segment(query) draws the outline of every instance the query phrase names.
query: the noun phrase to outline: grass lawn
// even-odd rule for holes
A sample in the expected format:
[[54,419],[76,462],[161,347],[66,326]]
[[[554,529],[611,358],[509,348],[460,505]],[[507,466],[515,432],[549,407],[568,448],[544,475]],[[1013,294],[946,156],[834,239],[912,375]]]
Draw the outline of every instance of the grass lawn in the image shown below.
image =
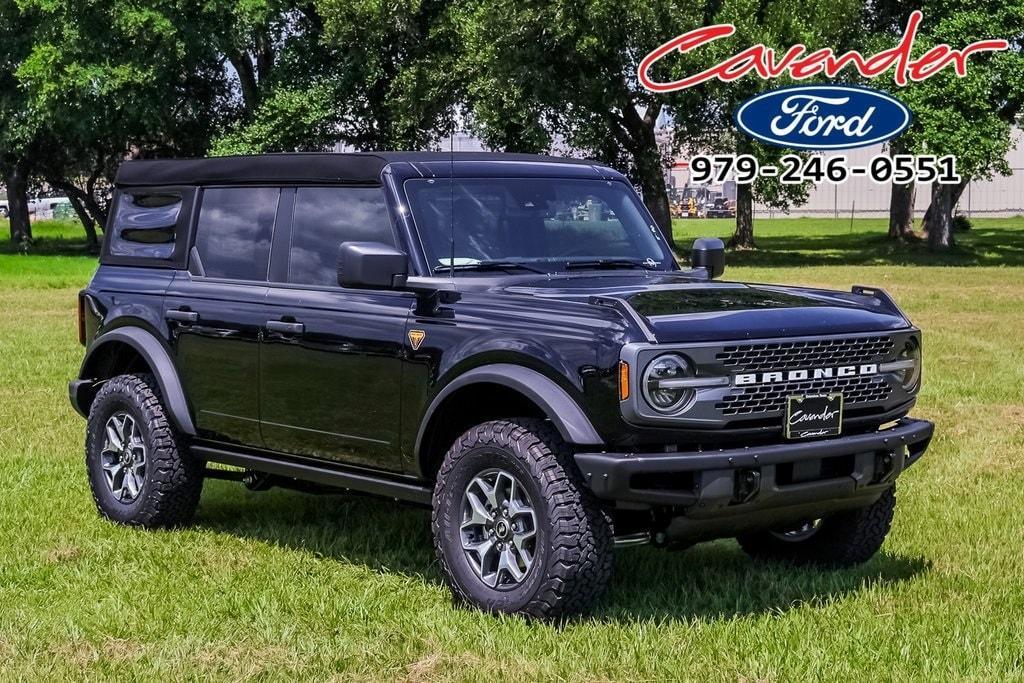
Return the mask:
[[[921,246],[888,247],[881,221],[809,220],[757,221],[760,250],[729,256],[728,278],[847,288],[854,283],[885,286],[925,332],[925,385],[916,413],[939,424],[931,451],[900,480],[896,523],[880,555],[860,569],[827,573],[751,563],[732,540],[670,553],[647,547],[617,551],[615,583],[591,616],[558,626],[491,617],[452,607],[432,557],[428,512],[373,499],[247,491],[235,483],[208,482],[194,528],[156,533],[117,527],[96,517],[82,463],[83,421],[69,407],[65,389],[83,355],[75,337],[75,294],[94,269],[94,260],[82,253],[74,225],[38,226],[39,245],[26,256],[0,247],[0,678],[149,680],[155,678],[466,679],[793,680],[1024,679],[1024,389],[1024,219],[983,219],[961,237],[962,248],[936,264]],[[729,221],[679,221],[680,245],[701,234],[729,234]]]

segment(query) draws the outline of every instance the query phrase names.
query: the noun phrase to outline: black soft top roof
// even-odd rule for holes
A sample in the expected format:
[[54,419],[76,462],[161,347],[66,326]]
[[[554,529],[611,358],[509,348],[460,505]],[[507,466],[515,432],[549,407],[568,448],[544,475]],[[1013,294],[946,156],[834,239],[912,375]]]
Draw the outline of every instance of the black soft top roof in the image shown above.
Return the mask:
[[[380,174],[386,165],[398,162],[427,163],[449,161],[454,156],[449,152],[376,152],[372,153],[296,153],[219,157],[195,159],[143,160],[122,162],[114,183],[119,186],[146,186],[191,185],[279,182],[298,183],[310,182],[371,184],[380,182]],[[593,165],[594,162],[565,158],[536,155],[477,152],[455,152],[454,161],[507,162],[531,162]]]

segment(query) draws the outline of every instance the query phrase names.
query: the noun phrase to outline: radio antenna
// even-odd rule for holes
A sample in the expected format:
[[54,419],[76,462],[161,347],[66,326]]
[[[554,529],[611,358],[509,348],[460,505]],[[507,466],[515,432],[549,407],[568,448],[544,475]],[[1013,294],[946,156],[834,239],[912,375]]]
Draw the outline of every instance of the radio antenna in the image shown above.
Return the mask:
[[455,113],[453,107],[449,142],[450,152],[450,177],[449,181],[450,193],[450,252],[449,273],[450,279],[454,279],[455,265],[455,236],[454,213],[454,190],[455,174],[454,151]]

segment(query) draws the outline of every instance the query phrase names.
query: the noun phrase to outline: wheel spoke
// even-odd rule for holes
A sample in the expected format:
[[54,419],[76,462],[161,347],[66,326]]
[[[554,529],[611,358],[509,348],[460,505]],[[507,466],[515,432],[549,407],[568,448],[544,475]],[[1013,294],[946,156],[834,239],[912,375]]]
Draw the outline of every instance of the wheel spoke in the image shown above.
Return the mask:
[[483,477],[478,476],[471,482],[471,486],[476,485],[484,495],[488,503],[492,508],[496,508],[499,505],[496,497],[496,485],[490,485]]
[[113,419],[106,424],[106,433],[107,439],[103,450],[116,451],[121,451],[123,448],[123,440],[116,427],[116,424]]
[[484,504],[476,494],[470,491],[466,491],[465,498],[469,505],[469,518],[464,520],[461,526],[462,529],[472,526],[482,526],[493,520],[493,515],[488,512]]
[[130,470],[126,470],[123,482],[123,491],[126,491],[129,499],[133,499],[138,495],[139,489],[138,481],[134,472]]
[[509,504],[514,499],[516,483],[514,478],[506,472],[500,471],[495,480],[495,497],[497,501],[496,505],[503,503]]
[[523,532],[514,534],[512,542],[515,548],[521,552],[524,551],[524,544],[535,538],[536,534],[537,533],[533,530]]
[[515,583],[520,582],[525,577],[525,572],[520,568],[518,560],[510,547],[502,551],[499,560],[498,573],[504,570],[509,574]]
[[113,493],[117,493],[116,489],[120,488],[118,484],[117,485],[118,476],[123,473],[123,468],[119,461],[116,461],[112,463],[104,463],[102,467],[107,483]]

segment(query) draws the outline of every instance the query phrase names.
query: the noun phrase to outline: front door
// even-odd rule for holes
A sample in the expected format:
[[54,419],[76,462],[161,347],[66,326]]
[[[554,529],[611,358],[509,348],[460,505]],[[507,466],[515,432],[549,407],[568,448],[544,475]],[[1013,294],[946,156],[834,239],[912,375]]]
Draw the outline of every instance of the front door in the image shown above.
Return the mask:
[[262,432],[266,447],[276,451],[398,471],[402,469],[400,446],[400,393],[405,324],[415,298],[407,292],[346,290],[337,286],[336,255],[343,241],[395,242],[381,188],[335,187],[331,188],[300,188],[294,191],[294,206],[286,250],[276,243],[261,352],[260,394]]

